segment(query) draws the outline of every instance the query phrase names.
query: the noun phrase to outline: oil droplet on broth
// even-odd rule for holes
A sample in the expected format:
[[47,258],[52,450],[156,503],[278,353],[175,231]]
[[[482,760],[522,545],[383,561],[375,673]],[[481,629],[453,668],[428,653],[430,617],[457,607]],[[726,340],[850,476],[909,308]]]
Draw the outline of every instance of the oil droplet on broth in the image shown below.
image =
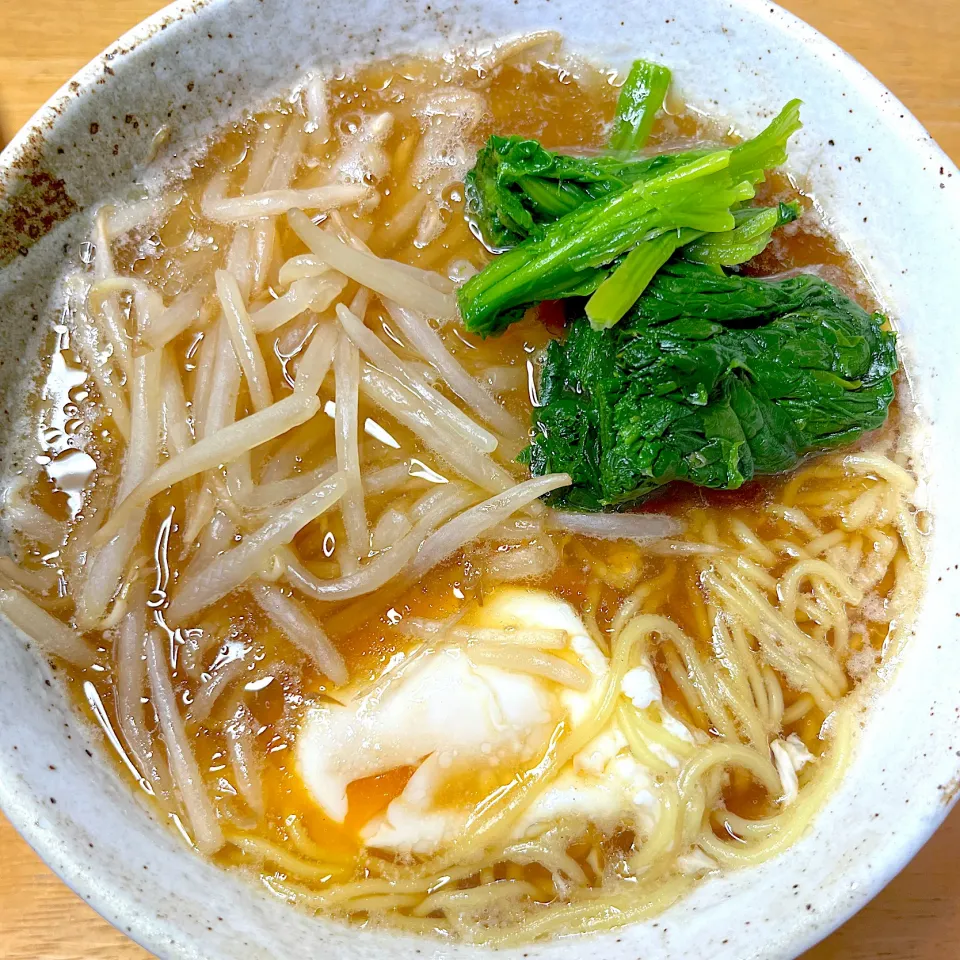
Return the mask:
[[156,582],[148,606],[158,608],[166,601],[170,574],[169,557],[169,540],[174,518],[174,509],[172,506],[167,515],[161,523],[154,543],[154,563],[156,571]]
[[90,485],[90,480],[97,468],[97,464],[89,454],[79,450],[69,449],[52,458],[43,466],[55,489],[66,495],[71,519],[75,519],[83,505],[83,492]]
[[432,468],[416,457],[410,458],[409,476],[418,478],[434,484],[444,484],[450,482],[447,478]]
[[401,446],[399,442],[384,428],[378,423],[371,418],[367,417],[364,422],[364,432],[389,447],[399,450]]
[[329,559],[333,556],[336,548],[336,540],[334,535],[331,531],[327,531],[324,536],[322,543],[322,550],[325,557]]
[[41,391],[41,398],[46,404],[39,420],[39,446],[45,455],[38,459],[55,490],[66,495],[70,518],[75,519],[83,504],[83,493],[89,486],[97,467],[96,462],[89,453],[76,448],[82,441],[81,433],[83,421],[79,416],[78,403],[87,398],[87,372],[70,356],[70,334],[66,325],[56,324],[54,328],[56,343],[48,372]]

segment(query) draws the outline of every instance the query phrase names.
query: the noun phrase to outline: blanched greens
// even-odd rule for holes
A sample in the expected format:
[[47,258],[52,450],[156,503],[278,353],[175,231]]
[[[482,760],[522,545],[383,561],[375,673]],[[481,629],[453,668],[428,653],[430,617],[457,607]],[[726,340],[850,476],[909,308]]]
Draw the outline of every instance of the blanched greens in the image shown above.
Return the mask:
[[500,255],[458,290],[459,305],[466,330],[486,336],[499,333],[542,300],[566,300],[567,338],[550,344],[544,361],[532,443],[524,453],[534,475],[569,472],[574,484],[552,495],[555,501],[574,509],[616,508],[639,501],[676,479],[716,489],[736,489],[751,478],[790,470],[805,453],[844,445],[882,424],[894,395],[895,339],[880,314],[870,315],[838,289],[813,274],[773,281],[753,279],[731,271],[764,251],[774,231],[801,215],[799,202],[751,207],[757,183],[786,160],[786,142],[799,127],[799,101],[790,102],[759,136],[728,149],[699,149],[649,156],[639,156],[667,92],[669,71],[638,60],[621,91],[608,156],[572,157],[546,150],[536,140],[491,136],[467,179],[468,215],[487,246]]
[[710,151],[698,150],[627,159],[624,155],[637,152],[643,147],[670,82],[670,71],[660,65],[637,59],[620,91],[610,146],[620,156],[574,157],[547,151],[537,141],[515,136],[491,136],[466,179],[468,207],[487,247],[501,252],[522,242],[542,226],[563,216],[586,202],[619,191],[640,179],[649,179]]
[[670,71],[662,65],[644,60],[636,60],[633,65],[620,92],[610,145],[613,151],[638,151],[644,146],[650,134],[656,116],[663,105],[671,80]]
[[575,483],[555,498],[571,508],[598,509],[640,500],[676,478],[716,489],[735,489],[754,476],[787,471],[806,453],[845,445],[883,423],[894,392],[892,377],[897,368],[894,334],[882,330],[883,316],[869,314],[834,287],[812,274],[775,282],[719,275],[710,267],[680,262],[659,273],[630,316],[614,330],[596,331],[582,316],[572,324],[565,341],[551,343],[541,377],[541,407],[535,411],[535,438],[527,452],[532,473],[569,472]]
[[[467,206],[486,245],[500,252],[520,244],[543,227],[592,200],[618,192],[644,176],[654,165],[653,159],[629,162],[609,157],[581,158],[546,151],[537,141],[514,136],[497,136],[493,135],[478,153],[475,165],[466,177]],[[678,154],[676,164],[691,157],[687,154]]]
[[[793,101],[760,135],[731,149],[668,154],[632,161],[609,158],[579,159],[550,153],[534,141],[493,137],[478,156],[477,165],[468,177],[468,197],[474,222],[490,247],[505,251],[459,290],[458,299],[466,329],[482,335],[496,334],[521,317],[527,307],[543,300],[592,295],[609,277],[611,285],[586,312],[596,327],[615,324],[674,250],[698,241],[710,262],[729,262],[741,252],[749,254],[779,221],[785,208],[757,223],[758,211],[743,206],[755,196],[755,185],[764,179],[764,172],[785,162],[787,138],[799,128],[799,101]],[[728,249],[718,247],[713,234],[735,234]]]

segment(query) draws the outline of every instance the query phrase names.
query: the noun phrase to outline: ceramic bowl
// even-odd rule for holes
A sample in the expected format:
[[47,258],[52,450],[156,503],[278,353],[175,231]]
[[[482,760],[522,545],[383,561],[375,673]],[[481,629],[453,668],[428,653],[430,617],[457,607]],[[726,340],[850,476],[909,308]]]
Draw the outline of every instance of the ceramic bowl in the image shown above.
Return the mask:
[[[795,957],[861,907],[908,861],[946,815],[960,784],[960,448],[953,435],[960,394],[960,342],[954,272],[960,259],[960,174],[896,98],[832,43],[781,9],[760,0],[643,0],[269,0],[214,0],[177,3],[131,32],[85,68],[43,107],[0,157],[0,391],[4,404],[1,474],[17,469],[13,450],[38,337],[58,311],[53,283],[64,256],[77,258],[91,205],[126,189],[141,173],[151,140],[164,124],[178,156],[217,126],[291,84],[307,70],[546,28],[562,31],[571,48],[620,69],[638,55],[669,63],[685,100],[749,133],[794,95],[805,99],[804,126],[791,151],[792,170],[811,184],[835,231],[861,261],[879,297],[897,320],[914,394],[928,426],[920,460],[934,517],[925,600],[902,656],[884,666],[844,783],[796,846],[761,867],[710,880],[657,919],[584,941],[576,938],[504,952],[504,957],[574,960],[587,951],[606,960],[658,960],[702,955],[721,960]],[[110,921],[159,956],[208,960],[478,958],[479,948],[341,927],[300,914],[243,879],[201,860],[153,818],[107,761],[95,730],[68,704],[55,676],[22,636],[5,624],[0,627],[0,806],[56,873]]]

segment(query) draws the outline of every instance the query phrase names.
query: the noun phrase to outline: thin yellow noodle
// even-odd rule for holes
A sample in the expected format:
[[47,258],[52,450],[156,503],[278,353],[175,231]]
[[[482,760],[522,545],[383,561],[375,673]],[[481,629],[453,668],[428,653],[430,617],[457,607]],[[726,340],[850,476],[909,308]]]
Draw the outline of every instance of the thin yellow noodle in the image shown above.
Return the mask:
[[736,565],[738,570],[746,575],[755,583],[762,588],[769,591],[775,590],[777,585],[776,579],[766,570],[765,570],[756,563],[742,556],[737,558]]
[[527,942],[556,932],[574,930],[580,933],[598,932],[634,923],[661,913],[683,896],[694,884],[693,878],[679,875],[662,878],[650,878],[645,885],[633,888],[628,894],[586,897],[579,902],[558,906],[547,912],[524,918],[512,927],[504,926],[487,938],[486,945],[504,948]]
[[[839,517],[842,524],[845,512],[850,508],[851,498],[851,493],[844,491],[819,499],[808,506],[810,512],[821,517]],[[882,498],[878,498],[878,507],[868,517],[867,522],[876,525],[877,519],[882,511]]]
[[802,509],[807,515],[830,516],[838,517],[842,520],[842,515],[863,491],[864,485],[861,483],[857,485],[843,485],[827,490],[815,490],[802,494],[795,509]]
[[920,531],[917,524],[916,518],[911,512],[905,499],[901,498],[896,518],[896,527],[908,556],[913,564],[918,565],[922,560],[924,551],[922,544]]
[[844,542],[847,538],[847,534],[842,530],[835,530],[819,537],[809,542],[806,546],[805,550],[808,556],[815,557]]
[[862,603],[863,593],[839,570],[824,560],[800,560],[787,570],[780,579],[777,589],[780,597],[782,613],[785,618],[795,619],[800,583],[807,578],[814,578],[829,583],[837,592],[839,596],[845,603],[856,605]]
[[388,894],[376,894],[364,897],[358,897],[350,901],[348,907],[350,914],[361,913],[376,914],[391,911],[414,908],[423,901],[423,895],[419,892],[403,894],[398,893]]
[[653,832],[641,842],[640,847],[631,857],[629,862],[631,871],[639,876],[658,862],[676,852],[680,827],[681,802],[678,788],[674,780],[668,780],[661,785],[658,792],[658,817]]
[[654,718],[651,714],[651,710],[662,708],[649,708],[635,712],[634,723],[637,730],[648,744],[657,744],[665,751],[681,761],[694,754],[699,747],[692,739],[686,740],[667,729],[662,722],[662,717]]
[[846,689],[846,682],[842,669],[837,662],[831,650],[824,644],[818,644],[799,629],[793,619],[787,617],[775,608],[749,584],[745,583],[739,575],[725,564],[717,563],[717,570],[739,589],[740,594],[756,613],[760,620],[775,632],[781,643],[790,643],[799,655],[809,660],[826,681],[825,685],[829,691],[835,689],[841,693]]
[[594,582],[590,587],[586,603],[582,611],[582,619],[590,636],[594,642],[605,654],[609,654],[610,647],[609,638],[600,628],[596,613],[600,602],[601,586],[600,582]]
[[834,480],[843,476],[845,472],[843,467],[833,462],[828,461],[798,472],[786,483],[779,497],[788,508],[794,506],[799,492],[804,485],[812,479],[823,480]]
[[858,530],[868,525],[873,525],[876,521],[878,512],[882,508],[881,499],[885,492],[882,486],[877,485],[859,495],[855,501],[844,510],[841,520],[844,526],[850,530]]
[[812,539],[820,536],[821,532],[804,511],[796,507],[788,508],[778,504],[771,504],[767,510],[788,524],[804,533]]
[[879,454],[859,453],[845,456],[843,460],[843,466],[848,472],[880,477],[893,485],[904,495],[911,495],[916,488],[916,480],[906,469],[888,458]]
[[769,729],[772,725],[772,718],[769,712],[769,703],[768,692],[762,669],[748,640],[743,624],[734,619],[730,629],[734,647],[742,664],[754,703],[760,714],[761,720]]
[[898,539],[874,528],[865,531],[866,536],[873,540],[873,549],[867,552],[856,573],[853,578],[856,585],[866,593],[878,585],[883,579],[891,563],[896,555],[898,547]]
[[783,721],[784,707],[783,689],[777,675],[769,666],[765,665],[763,671],[763,676],[766,692],[768,723],[768,728],[779,729]]
[[673,647],[667,646],[663,654],[667,671],[683,697],[687,707],[696,724],[701,727],[709,726],[712,722],[712,718],[708,713],[696,686],[688,675],[686,665],[677,652]]
[[274,865],[302,880],[318,882],[326,882],[345,871],[343,864],[315,862],[295,856],[284,848],[260,837],[227,833],[227,839],[246,855]]
[[[705,713],[711,724],[723,734],[736,737],[736,730],[724,704],[720,685],[717,680],[713,664],[700,657],[692,639],[665,617],[648,616],[637,618],[630,626],[649,634],[658,634],[675,648],[677,653],[668,645],[664,651],[669,671],[695,714]],[[704,620],[706,617],[706,609],[704,605]]]
[[644,602],[650,597],[660,595],[666,592],[675,577],[677,569],[677,563],[671,560],[665,566],[663,571],[656,577],[651,580],[642,580],[626,600],[622,602],[611,624],[611,633],[615,638],[630,619],[642,610]]
[[673,773],[671,765],[659,757],[655,752],[651,750],[644,736],[644,732],[637,720],[638,711],[629,704],[621,702],[617,710],[617,718],[621,729],[635,758],[649,768],[665,775]]
[[536,894],[536,889],[532,884],[517,880],[494,880],[484,885],[468,889],[443,889],[425,898],[413,911],[414,916],[424,917],[435,911],[444,911],[457,907],[469,909],[487,905],[490,900],[502,898],[531,897]]
[[789,557],[800,559],[805,558],[809,556],[804,546],[800,545],[799,543],[782,538],[773,538],[766,543],[779,554]]
[[711,630],[711,624],[704,598],[698,584],[694,579],[687,582],[687,607],[688,615],[695,619],[696,625],[695,636],[704,641],[709,638]]
[[784,709],[782,721],[784,727],[792,726],[804,718],[815,705],[814,699],[808,693],[804,693],[793,703]]
[[728,768],[733,767],[745,769],[762,784],[769,794],[776,795],[780,789],[780,778],[771,760],[753,749],[735,743],[711,743],[685,764],[678,779],[678,786],[683,812],[681,816],[681,832],[684,842],[693,843],[700,834],[707,810],[708,798],[702,781],[716,768]]
[[815,576],[812,581],[819,608],[828,610],[829,616],[824,619],[824,626],[829,628],[832,632],[831,645],[838,656],[842,658],[847,647],[849,639],[850,628],[846,605],[843,597],[838,597],[828,584]]
[[450,933],[445,920],[437,919],[413,917],[403,913],[393,912],[388,915],[389,919],[385,925],[390,928],[420,936],[428,936],[444,938],[448,937]]
[[721,808],[714,811],[713,822],[718,824],[728,832],[734,834],[738,839],[749,842],[767,837],[778,827],[777,820],[779,814],[759,819],[748,819]]
[[[802,644],[798,647],[786,647],[783,642],[792,639],[791,633],[800,633],[795,623],[782,620],[782,624],[776,622],[776,614],[765,617],[763,607],[767,602],[761,598],[749,598],[713,574],[704,574],[704,583],[742,619],[744,624],[759,641],[763,655],[773,668],[782,673],[793,686],[810,692],[825,711],[833,708],[834,697],[825,690],[821,681],[822,676],[815,663],[809,663],[806,658],[806,651],[815,641],[804,635]],[[837,683],[840,688],[846,688],[846,679],[842,676]],[[774,619],[774,632],[768,624]],[[777,629],[782,626],[787,629]]]
[[814,816],[837,786],[838,781],[848,765],[853,739],[853,723],[849,708],[837,712],[832,744],[819,761],[815,777],[802,787],[798,799],[774,818],[767,835],[761,839],[750,843],[741,844],[720,840],[707,828],[698,842],[703,850],[722,865],[742,867],[754,865],[776,855],[796,842],[810,826]]
[[749,527],[738,517],[730,522],[730,528],[734,535],[746,549],[746,552],[752,556],[754,560],[769,567],[773,565],[776,559],[775,555]]
[[[742,736],[758,748],[767,742],[768,726],[764,719],[767,712],[756,701],[751,687],[749,668],[743,657],[744,651],[736,642],[719,612],[714,610],[713,646],[716,659],[725,669],[728,678],[721,685],[721,690],[725,690],[724,700],[733,715]],[[752,651],[746,650],[747,659],[753,663]],[[768,692],[764,688],[764,700]]]
[[349,908],[350,903],[354,898],[376,895],[411,894],[425,895],[426,891],[441,877],[449,877],[451,882],[457,882],[473,875],[477,872],[476,867],[472,865],[435,873],[427,883],[421,875],[405,880],[394,880],[372,877],[330,886],[321,891],[299,887],[295,883],[275,881],[276,886],[299,898],[301,902],[309,906],[326,909],[335,908]]

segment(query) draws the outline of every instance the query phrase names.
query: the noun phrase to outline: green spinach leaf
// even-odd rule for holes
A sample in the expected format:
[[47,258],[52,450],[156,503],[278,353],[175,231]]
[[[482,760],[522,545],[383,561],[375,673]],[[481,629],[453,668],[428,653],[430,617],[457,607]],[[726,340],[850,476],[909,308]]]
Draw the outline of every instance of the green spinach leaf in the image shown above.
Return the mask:
[[674,479],[716,489],[735,489],[755,476],[787,471],[806,453],[846,445],[883,423],[895,392],[892,377],[897,368],[894,334],[883,329],[884,316],[867,313],[835,287],[812,274],[771,282],[724,275],[699,264],[674,261],[656,278],[624,323],[613,330],[595,331],[584,316],[573,322],[565,341],[550,344],[541,377],[541,405],[534,413],[535,436],[526,456],[535,475],[557,471],[570,472],[575,484],[554,497],[568,507],[593,510],[640,501]]
[[[755,185],[764,179],[765,171],[784,162],[788,137],[799,128],[799,101],[793,101],[758,136],[730,149],[665,155],[626,163],[610,158],[581,160],[547,152],[533,141],[491,140],[468,179],[470,202],[482,235],[505,251],[459,289],[458,300],[466,330],[486,336],[500,332],[521,316],[526,307],[544,300],[580,296],[596,291],[614,270],[624,270],[622,277],[586,310],[595,326],[611,326],[635,302],[665,257],[659,248],[655,255],[630,253],[668,234],[680,246],[703,240],[700,257],[711,263],[734,260],[766,240],[788,206],[757,220],[762,212],[743,213],[743,205],[755,196]],[[734,234],[726,245],[708,241],[708,234]]]
[[657,114],[663,105],[671,80],[671,74],[668,68],[659,64],[643,60],[635,60],[619,95],[610,146],[613,151],[637,151],[645,145]]

